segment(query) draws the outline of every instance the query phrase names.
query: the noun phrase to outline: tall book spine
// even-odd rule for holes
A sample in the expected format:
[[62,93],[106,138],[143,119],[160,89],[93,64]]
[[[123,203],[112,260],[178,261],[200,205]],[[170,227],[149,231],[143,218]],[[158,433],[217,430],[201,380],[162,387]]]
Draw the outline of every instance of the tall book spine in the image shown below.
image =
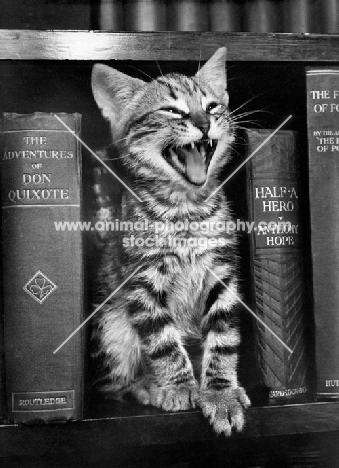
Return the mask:
[[101,0],[99,6],[98,23],[99,21],[99,29],[103,30],[120,31],[124,31],[124,19],[123,4],[121,1],[113,0]]
[[[6,394],[5,371],[5,365],[4,342],[4,327],[3,304],[3,285],[2,262],[2,257],[1,253],[2,249],[2,236],[0,230],[0,421],[6,418],[7,413]],[[0,226],[1,224],[1,209],[0,211]]]
[[262,33],[271,32],[280,32],[282,28],[281,14],[280,10],[281,2],[277,0],[247,0],[245,6],[245,31]]
[[167,29],[175,31],[207,31],[209,26],[208,23],[208,2],[205,0],[200,1],[198,0],[168,0],[168,14]]
[[209,9],[209,29],[212,31],[229,32],[233,31],[238,32],[242,30],[241,13],[241,6],[238,0],[214,0],[210,2]]
[[284,32],[297,33],[317,33],[321,32],[321,23],[320,19],[321,17],[320,4],[318,0],[284,0],[283,4],[284,6],[284,11],[283,15],[284,19]]
[[313,291],[315,326],[315,340],[317,384],[316,393],[318,399],[339,398],[339,342],[338,338],[339,326],[338,306],[339,302],[339,240],[338,236],[339,216],[339,158],[339,68],[336,69],[308,69],[306,74],[307,88],[307,115],[308,137],[309,173],[309,199],[310,205]]
[[[93,199],[94,201],[92,221],[96,229],[94,231],[98,245],[114,237],[115,233],[118,228],[117,222],[119,223],[121,219],[122,188],[120,184],[105,166],[101,165],[96,165],[93,169]],[[115,174],[121,175],[109,158],[108,152],[105,148],[104,150],[98,150],[96,153]]]
[[[249,220],[252,224],[251,237],[252,268],[255,312],[261,321],[256,321],[256,340],[258,361],[262,382],[269,390],[269,404],[280,404],[305,401],[309,397],[310,391],[308,376],[309,361],[307,357],[305,329],[307,318],[305,312],[303,255],[301,250],[299,216],[298,152],[295,131],[280,131],[270,138],[266,143],[249,161],[247,168],[247,186],[249,213]],[[268,130],[247,130],[247,136],[249,156],[273,133]]]
[[4,315],[7,392],[9,419],[14,422],[27,422],[78,419],[82,417],[83,397],[83,373],[84,351],[82,330],[76,334],[56,352],[60,346],[82,322],[84,311],[82,244],[81,230],[56,228],[59,222],[81,222],[80,160],[81,156],[80,145],[75,137],[58,119],[62,120],[72,132],[78,135],[80,131],[81,116],[77,114],[53,114],[37,113],[28,115],[5,113],[3,117],[3,129],[4,145],[1,160],[1,189],[2,211]]
[[1,0],[0,28],[17,29],[52,29],[91,30],[91,7],[94,2],[84,1],[62,1],[36,0],[33,2],[30,0]]
[[322,6],[322,33],[339,33],[339,5],[337,0],[322,0],[321,4]]
[[125,4],[125,12],[126,31],[166,31],[166,3],[162,0],[127,0]]

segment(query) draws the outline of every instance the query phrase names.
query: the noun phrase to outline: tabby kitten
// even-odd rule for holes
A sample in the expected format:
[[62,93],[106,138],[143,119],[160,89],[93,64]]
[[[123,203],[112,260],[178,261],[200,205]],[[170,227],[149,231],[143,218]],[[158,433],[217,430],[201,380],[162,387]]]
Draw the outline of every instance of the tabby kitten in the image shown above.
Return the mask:
[[[206,200],[220,184],[218,176],[229,158],[230,146],[234,140],[226,89],[225,48],[220,48],[192,78],[172,73],[147,83],[129,76],[99,63],[93,67],[92,86],[94,97],[105,118],[110,122],[115,149],[129,175],[129,186],[142,201],[138,201],[128,190],[125,194],[123,218],[129,221],[148,221],[148,231],[133,231],[135,243],[125,237],[119,246],[116,241],[108,242],[103,253],[98,284],[98,304],[102,301],[139,267],[138,272],[105,304],[96,318],[94,336],[99,343],[97,354],[101,357],[106,374],[104,387],[120,397],[129,392],[140,402],[170,411],[188,410],[199,405],[217,433],[231,434],[232,429],[241,430],[244,424],[244,410],[251,403],[237,379],[237,352],[240,340],[236,322],[237,290],[236,263],[236,240],[234,234],[217,229],[215,223],[231,221],[228,205],[221,189]],[[201,364],[196,369],[187,350],[193,342],[201,351]],[[173,225],[182,227],[185,222],[190,228],[173,230]],[[117,270],[117,256],[121,257],[121,264]]]

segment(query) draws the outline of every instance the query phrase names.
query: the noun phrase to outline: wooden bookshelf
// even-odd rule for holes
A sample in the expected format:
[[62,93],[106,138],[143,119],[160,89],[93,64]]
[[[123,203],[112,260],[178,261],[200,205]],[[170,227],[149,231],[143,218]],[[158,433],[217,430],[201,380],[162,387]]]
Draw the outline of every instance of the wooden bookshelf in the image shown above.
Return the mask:
[[157,32],[113,33],[102,31],[60,31],[11,30],[1,29],[0,34],[0,60],[93,60],[97,61],[110,60],[134,60],[169,61],[206,60],[218,47],[227,46],[228,50],[228,61],[289,61],[328,62],[339,61],[339,35],[292,34],[288,33],[269,33],[265,34],[245,33],[225,33]]
[[[177,413],[165,413],[152,408],[141,407],[134,405],[124,409],[124,403],[102,403],[100,409],[95,408],[90,411],[84,420],[66,423],[28,426],[4,425],[0,426],[1,457],[22,456],[45,456],[56,450],[60,451],[72,441],[72,452],[76,453],[80,450],[83,454],[103,450],[114,451],[124,446],[148,447],[182,443],[192,443],[196,444],[215,441],[225,444],[229,440],[221,436],[217,436],[199,411],[192,411]],[[233,435],[231,440],[237,443],[250,439],[269,438],[280,436],[314,434],[339,431],[339,402],[333,403],[320,403],[271,407],[252,408],[247,411],[247,424],[243,433]]]
[[[305,125],[305,96],[301,95],[304,84],[304,67],[308,64],[325,66],[339,64],[339,35],[278,34],[222,33],[119,33],[88,31],[61,31],[11,30],[1,29],[0,35],[0,74],[2,107],[9,103],[8,112],[14,106],[12,97],[16,85],[13,81],[16,74],[15,66],[22,62],[30,81],[27,87],[39,82],[42,68],[49,63],[62,74],[68,65],[84,71],[86,81],[93,61],[117,61],[118,67],[125,68],[136,62],[144,66],[156,68],[156,60],[164,64],[171,62],[196,62],[207,59],[218,47],[226,45],[228,50],[228,60],[237,66],[245,77],[247,66],[255,76],[256,83],[260,83],[260,73],[264,70],[267,81],[259,86],[275,86],[279,92],[285,76],[293,69],[291,77],[284,95],[279,95],[278,106],[290,101],[297,125],[302,130]],[[179,413],[166,413],[153,409],[108,402],[93,403],[88,407],[83,421],[37,426],[20,426],[4,424],[0,426],[0,466],[3,459],[10,466],[21,466],[20,461],[38,457],[47,462],[50,456],[70,457],[79,460],[98,460],[102,458],[125,460],[121,447],[133,458],[138,452],[132,447],[146,450],[174,446],[196,446],[216,443],[222,448],[242,451],[243,447],[252,447],[257,451],[261,440],[279,438],[333,434],[339,434],[339,402],[269,407],[255,407],[248,410],[247,426],[243,433],[232,436],[232,444],[224,438],[217,437],[199,411]],[[78,91],[77,82],[75,78],[68,91],[79,94],[72,103],[76,106],[84,101],[83,94],[91,90]],[[23,86],[18,91],[19,112],[30,111],[29,106],[20,107],[27,97],[27,89]],[[249,98],[251,91],[244,77],[240,88],[238,100]],[[86,105],[87,113],[98,112],[91,103]],[[44,102],[44,94],[37,93],[39,105]],[[39,68],[38,76],[34,78],[32,70],[35,66]],[[56,90],[56,102],[63,91]],[[35,465],[32,461],[32,466],[55,466],[46,464]],[[69,78],[67,74],[63,78],[63,85]],[[275,78],[281,74],[280,85]],[[72,466],[86,466],[85,462]],[[46,86],[46,95],[52,89]],[[1,75],[2,65],[6,72]],[[44,105],[50,106],[49,99]]]

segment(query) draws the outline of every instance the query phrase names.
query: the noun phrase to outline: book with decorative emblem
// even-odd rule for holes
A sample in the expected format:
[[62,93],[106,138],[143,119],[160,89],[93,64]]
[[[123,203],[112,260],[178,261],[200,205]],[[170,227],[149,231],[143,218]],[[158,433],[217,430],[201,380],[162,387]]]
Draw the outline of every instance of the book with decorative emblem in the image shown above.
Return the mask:
[[78,419],[82,417],[83,395],[84,336],[81,329],[66,341],[82,323],[84,314],[82,233],[76,224],[81,221],[81,146],[75,135],[79,135],[81,122],[80,114],[50,114],[44,113],[24,114],[4,113],[3,118],[3,143],[1,163],[2,239],[4,310],[4,332],[8,413],[9,420],[13,422],[26,422]]
[[247,164],[247,189],[249,213],[249,221],[253,223],[250,235],[251,245],[251,266],[253,281],[254,311],[259,319],[255,321],[255,335],[258,365],[262,383],[268,388],[268,403],[273,404],[283,404],[306,401],[310,398],[311,390],[309,378],[311,362],[309,356],[306,328],[310,318],[307,314],[304,277],[304,264],[301,237],[300,215],[299,211],[300,199],[299,163],[297,141],[297,133],[289,130],[275,132],[264,130],[246,130],[246,137],[248,144],[248,155],[253,155]]
[[309,68],[306,73],[307,109],[309,198],[310,206],[310,234],[311,238],[313,298],[315,326],[316,389],[316,396],[318,400],[339,399],[339,342],[338,338],[339,328],[339,238],[338,234],[339,222],[339,68]]

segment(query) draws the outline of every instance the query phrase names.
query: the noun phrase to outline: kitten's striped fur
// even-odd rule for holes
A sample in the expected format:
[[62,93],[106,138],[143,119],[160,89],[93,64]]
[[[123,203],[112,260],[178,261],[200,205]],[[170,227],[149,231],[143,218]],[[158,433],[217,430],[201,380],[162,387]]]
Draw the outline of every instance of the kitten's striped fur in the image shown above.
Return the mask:
[[[112,300],[105,305],[96,319],[95,336],[99,343],[98,353],[102,358],[106,375],[105,388],[119,395],[130,392],[142,403],[151,404],[169,411],[185,410],[199,405],[218,433],[230,434],[233,427],[240,431],[244,423],[243,409],[249,405],[249,400],[237,380],[237,351],[240,339],[236,324],[237,289],[235,236],[216,229],[207,232],[199,226],[201,230],[174,232],[165,229],[157,235],[164,245],[144,247],[129,246],[124,249],[113,242],[107,244],[103,255],[98,284],[98,302],[103,300],[140,265],[140,270]],[[155,234],[152,222],[169,221],[226,222],[231,220],[227,202],[221,190],[205,201],[219,184],[219,173],[228,160],[230,146],[235,139],[229,117],[225,67],[225,49],[221,47],[193,78],[175,74],[160,77],[148,83],[127,76],[105,65],[96,65],[93,70],[92,84],[94,96],[105,118],[110,121],[114,143],[130,176],[131,189],[143,200],[141,204],[127,191],[124,196],[124,219],[134,221],[148,219],[150,224],[148,232],[134,232],[134,236],[145,239]],[[174,235],[183,239],[193,237],[215,238],[214,245],[168,245],[168,238]],[[200,369],[191,362],[186,347],[197,342],[202,354]],[[117,270],[117,248],[120,252],[121,264]],[[208,270],[213,271],[227,287],[222,285]]]

